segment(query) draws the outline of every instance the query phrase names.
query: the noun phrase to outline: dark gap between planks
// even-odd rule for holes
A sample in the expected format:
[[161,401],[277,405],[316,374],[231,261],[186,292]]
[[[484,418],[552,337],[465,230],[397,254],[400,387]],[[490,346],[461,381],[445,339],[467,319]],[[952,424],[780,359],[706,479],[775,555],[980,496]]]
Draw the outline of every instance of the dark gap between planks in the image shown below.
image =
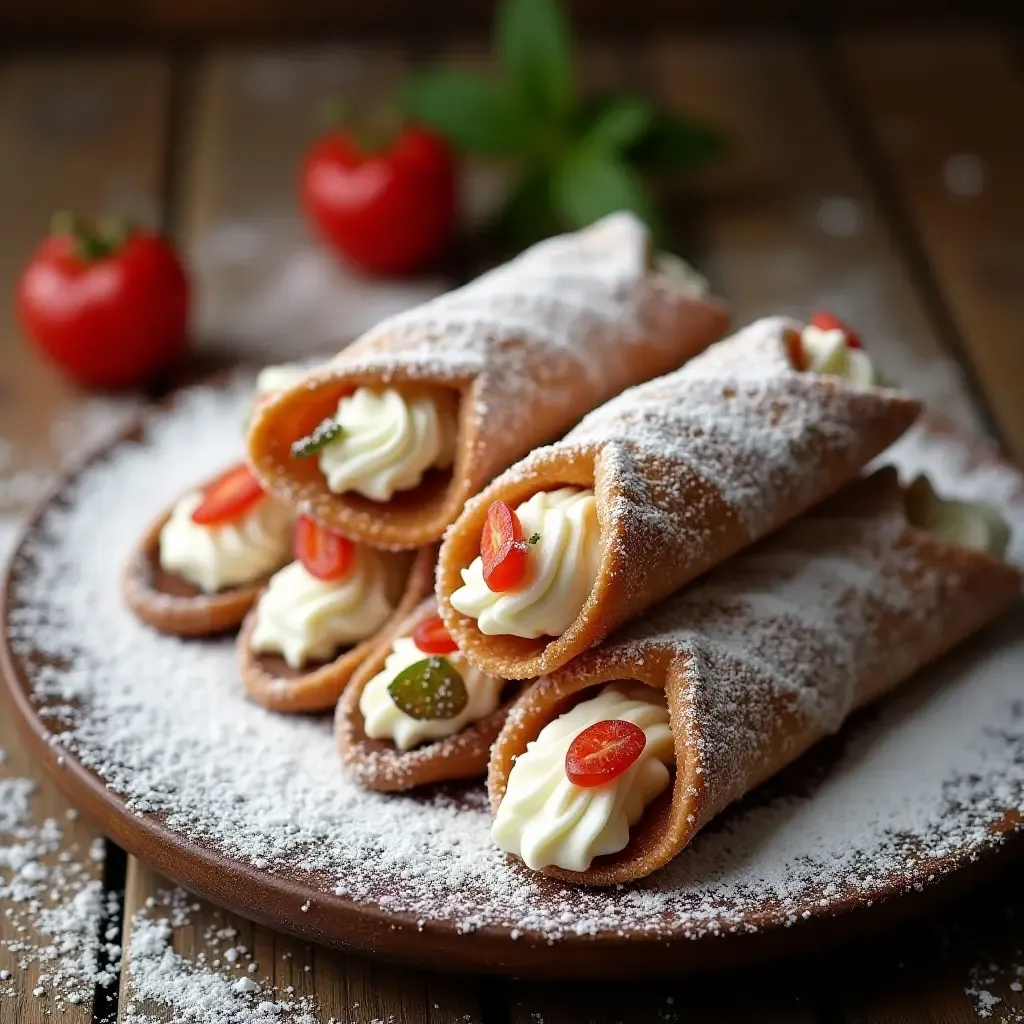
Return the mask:
[[[105,856],[103,874],[104,906],[98,924],[98,970],[111,969],[112,963],[106,949],[107,945],[106,932],[112,929],[116,931],[116,943],[123,943],[124,931],[125,895],[127,868],[127,856],[124,850],[107,837],[105,844]],[[92,1024],[116,1024],[119,1016],[119,999],[120,985],[119,980],[107,988],[97,985],[94,991],[92,1010]],[[106,909],[111,906],[117,906],[117,911],[108,916]],[[126,950],[122,947],[122,963]],[[116,897],[116,904],[110,897]]]

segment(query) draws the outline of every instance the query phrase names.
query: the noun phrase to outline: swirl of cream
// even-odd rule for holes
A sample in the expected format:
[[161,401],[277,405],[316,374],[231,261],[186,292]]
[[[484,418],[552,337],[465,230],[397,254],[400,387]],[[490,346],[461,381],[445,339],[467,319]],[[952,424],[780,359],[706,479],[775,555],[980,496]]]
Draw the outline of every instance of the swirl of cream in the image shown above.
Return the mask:
[[291,553],[291,515],[285,507],[266,496],[252,509],[239,519],[221,524],[205,525],[194,523],[191,515],[203,500],[202,492],[192,492],[177,503],[159,535],[159,564],[164,570],[187,581],[208,594],[258,580],[286,563]]
[[[670,784],[670,772],[666,766],[674,761],[673,740],[663,693],[646,686],[615,683],[547,724],[517,759],[508,777],[507,787],[492,824],[491,837],[504,851],[518,855],[532,870],[553,866],[578,872],[588,869],[595,857],[619,852],[629,843],[629,829],[638,822],[648,804]],[[644,730],[647,742],[639,758],[621,774],[603,785],[584,788],[571,782],[565,772],[565,758],[571,743],[583,730],[601,720],[628,720]]]
[[274,575],[258,603],[250,644],[255,652],[281,654],[291,668],[301,668],[310,662],[331,661],[340,649],[357,644],[377,631],[392,613],[394,607],[388,595],[393,556],[358,545],[349,574],[339,581],[325,581],[312,576],[299,561],[293,562]]
[[562,635],[578,616],[595,583],[600,559],[600,536],[593,490],[565,487],[551,492],[538,492],[515,510],[526,539],[538,538],[528,548],[526,575],[521,586],[513,590],[498,593],[490,590],[484,581],[482,559],[478,556],[462,574],[463,584],[449,599],[456,610],[476,620],[478,628],[486,635],[512,635],[525,638]]
[[984,553],[1004,560],[1009,545],[1010,529],[1004,517],[993,507],[982,503],[942,499],[936,494],[927,477],[922,475],[916,478],[906,491],[906,504],[908,520],[912,525],[944,542]]
[[268,396],[280,391],[286,390],[297,384],[309,372],[309,368],[297,363],[284,363],[264,367],[257,374],[255,385],[255,396]]
[[399,709],[389,693],[388,686],[404,669],[431,656],[420,650],[411,637],[401,637],[396,640],[382,670],[368,682],[360,697],[359,707],[364,719],[364,731],[369,738],[391,740],[399,750],[409,750],[423,743],[454,735],[468,725],[488,716],[498,707],[504,681],[490,676],[471,666],[459,651],[444,655],[444,659],[462,676],[468,696],[467,705],[458,715],[447,719],[415,719]]
[[658,252],[654,258],[654,266],[674,287],[680,294],[694,298],[702,298],[710,295],[710,287],[708,281],[688,263],[676,255],[666,252]]
[[875,385],[880,381],[871,359],[865,351],[848,345],[845,332],[839,328],[824,330],[809,324],[802,332],[801,337],[805,371],[838,377],[863,386]]
[[457,425],[457,398],[451,391],[408,393],[392,387],[380,389],[362,387],[340,400],[335,417],[342,429],[340,435],[321,450],[318,462],[331,492],[338,494],[352,490],[374,501],[387,502],[395,492],[417,487],[428,469],[449,467],[454,460]]

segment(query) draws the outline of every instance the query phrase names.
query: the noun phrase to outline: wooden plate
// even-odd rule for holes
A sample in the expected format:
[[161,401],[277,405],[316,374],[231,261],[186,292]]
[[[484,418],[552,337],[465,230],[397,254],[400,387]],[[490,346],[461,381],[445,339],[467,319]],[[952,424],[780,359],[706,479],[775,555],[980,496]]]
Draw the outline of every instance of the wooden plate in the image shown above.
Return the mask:
[[[415,796],[364,793],[341,777],[328,718],[277,717],[245,701],[228,641],[184,641],[156,635],[131,618],[119,602],[118,579],[122,559],[154,510],[194,481],[238,455],[237,426],[246,388],[195,389],[66,479],[30,524],[9,568],[4,593],[3,667],[25,741],[74,803],[125,848],[185,887],[250,918],[313,940],[430,967],[541,976],[636,976],[758,960],[856,935],[897,921],[992,871],[994,853],[1020,828],[1024,796],[1024,713],[1018,683],[1024,675],[1024,614],[1022,608],[850,725],[711,824],[671,866],[637,886],[594,892],[539,879],[491,849],[481,785],[443,786]],[[1024,555],[1024,479],[989,450],[932,425],[899,444],[892,457],[909,473],[926,468],[947,491],[997,502],[1018,526],[1014,558]]]

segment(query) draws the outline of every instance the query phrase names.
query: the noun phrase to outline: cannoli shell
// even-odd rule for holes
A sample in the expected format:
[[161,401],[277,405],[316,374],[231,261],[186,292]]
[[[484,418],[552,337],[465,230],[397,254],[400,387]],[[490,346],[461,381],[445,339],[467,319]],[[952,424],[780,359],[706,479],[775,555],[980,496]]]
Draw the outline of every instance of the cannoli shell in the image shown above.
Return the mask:
[[[335,359],[256,409],[247,439],[251,468],[270,492],[341,533],[377,547],[403,549],[436,542],[472,496],[497,473],[534,448],[561,435],[590,410],[631,385],[679,366],[725,332],[729,318],[721,303],[699,297],[653,265],[647,230],[630,214],[616,214],[579,233],[552,238],[460,289],[389,319],[344,349]],[[391,386],[455,391],[459,397],[456,455],[452,468],[430,470],[416,488],[396,493],[389,502],[375,502],[352,492],[331,494],[315,457],[293,458],[290,445],[335,412],[340,398],[360,386]]]
[[403,592],[392,614],[384,625],[372,636],[343,652],[331,662],[300,670],[292,669],[279,655],[254,652],[251,647],[251,636],[255,627],[257,610],[255,605],[246,617],[237,640],[237,656],[245,690],[251,699],[271,710],[284,713],[316,712],[332,709],[356,671],[377,645],[381,636],[386,635],[400,622],[430,593],[437,546],[428,546],[410,556],[409,574]]
[[[674,591],[833,493],[857,476],[862,467],[901,435],[919,414],[919,403],[903,393],[795,371],[788,355],[801,325],[779,317],[759,321],[712,347],[672,374],[631,389],[589,415],[560,442],[535,451],[500,476],[471,501],[447,533],[439,555],[436,590],[441,617],[461,649],[483,670],[505,679],[530,678],[553,672]],[[473,619],[455,610],[449,598],[462,584],[461,572],[477,555],[489,505],[499,499],[515,507],[535,493],[568,485],[594,488],[601,547],[597,580],[579,616],[561,636],[532,638],[483,634]]]
[[568,881],[601,886],[637,880],[660,868],[680,853],[703,825],[739,797],[785,767],[822,737],[838,729],[850,713],[887,692],[993,619],[1021,594],[1021,575],[1016,568],[987,555],[946,544],[909,526],[895,470],[885,469],[857,483],[768,540],[747,551],[607,641],[527,689],[513,707],[494,746],[488,771],[488,790],[493,809],[500,804],[514,760],[545,725],[602,682],[633,679],[665,691],[675,746],[675,774],[672,788],[647,808],[623,852],[596,860],[584,873],[549,868],[544,873]]

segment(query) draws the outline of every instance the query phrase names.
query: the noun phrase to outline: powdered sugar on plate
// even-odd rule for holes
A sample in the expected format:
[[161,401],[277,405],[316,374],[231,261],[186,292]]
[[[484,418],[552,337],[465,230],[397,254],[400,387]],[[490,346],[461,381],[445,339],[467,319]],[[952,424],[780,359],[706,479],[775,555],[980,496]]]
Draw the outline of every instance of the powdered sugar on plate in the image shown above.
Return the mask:
[[[0,971],[0,1003],[27,991],[53,1009],[92,1002],[95,987],[110,988],[117,980],[120,960],[119,929],[110,923],[117,919],[120,897],[117,893],[104,894],[102,881],[96,877],[94,858],[67,840],[61,823],[54,818],[33,821],[34,781],[24,778],[0,777],[0,900],[7,906],[0,921],[0,947],[11,956],[7,961],[13,969]],[[34,980],[27,972],[35,968]]]
[[[121,603],[118,580],[121,563],[154,511],[237,455],[237,426],[251,387],[242,381],[221,389],[186,392],[171,411],[155,415],[145,441],[123,443],[68,482],[15,555],[8,628],[12,651],[26,666],[40,710],[67,753],[95,771],[124,800],[127,814],[160,816],[172,830],[263,872],[300,881],[314,906],[324,894],[339,894],[410,925],[443,921],[466,933],[490,924],[507,928],[508,939],[618,933],[662,939],[784,925],[925,883],[1001,841],[994,828],[1013,810],[1024,810],[1024,707],[1018,693],[1024,658],[1020,607],[976,644],[969,644],[710,825],[672,865],[632,888],[587,891],[536,878],[491,847],[483,786],[443,788],[413,797],[364,792],[342,777],[328,719],[275,716],[245,701],[230,642],[186,642],[156,635],[134,620]],[[898,448],[904,470],[927,469],[940,489],[954,496],[985,497],[1010,514],[1016,529],[1013,557],[1024,562],[1024,498],[1020,476],[988,462],[974,467],[958,440],[920,432]]]

